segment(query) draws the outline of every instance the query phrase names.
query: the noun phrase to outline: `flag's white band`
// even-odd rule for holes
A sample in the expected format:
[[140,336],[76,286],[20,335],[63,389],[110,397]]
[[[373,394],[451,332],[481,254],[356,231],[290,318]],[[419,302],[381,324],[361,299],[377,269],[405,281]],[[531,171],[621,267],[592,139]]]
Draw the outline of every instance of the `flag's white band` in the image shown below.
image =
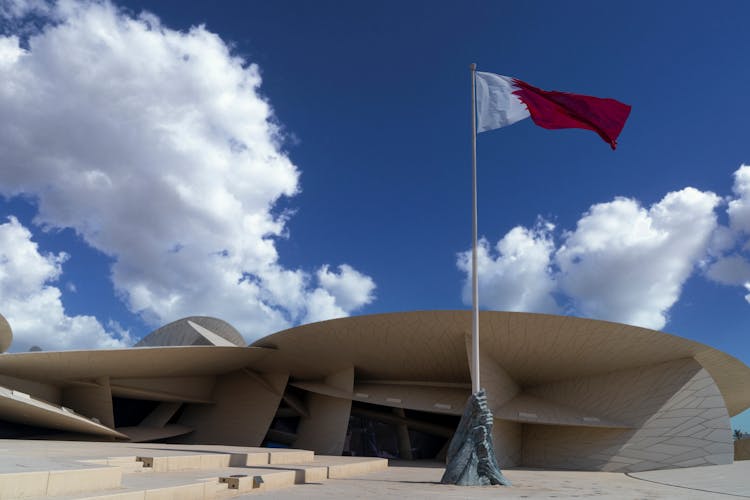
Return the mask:
[[530,116],[528,109],[513,92],[516,89],[511,78],[496,74],[476,71],[476,78],[477,131],[481,132],[507,126]]

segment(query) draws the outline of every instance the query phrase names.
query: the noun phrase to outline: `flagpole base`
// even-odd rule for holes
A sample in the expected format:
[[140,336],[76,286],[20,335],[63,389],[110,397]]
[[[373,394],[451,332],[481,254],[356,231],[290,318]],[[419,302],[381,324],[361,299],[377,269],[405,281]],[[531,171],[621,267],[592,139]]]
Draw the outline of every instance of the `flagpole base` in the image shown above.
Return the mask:
[[507,486],[511,485],[510,481],[503,476],[495,457],[492,435],[493,416],[487,405],[484,389],[473,394],[468,400],[457,429],[450,443],[447,455],[447,467],[441,480],[441,484],[452,484],[465,486],[502,485]]

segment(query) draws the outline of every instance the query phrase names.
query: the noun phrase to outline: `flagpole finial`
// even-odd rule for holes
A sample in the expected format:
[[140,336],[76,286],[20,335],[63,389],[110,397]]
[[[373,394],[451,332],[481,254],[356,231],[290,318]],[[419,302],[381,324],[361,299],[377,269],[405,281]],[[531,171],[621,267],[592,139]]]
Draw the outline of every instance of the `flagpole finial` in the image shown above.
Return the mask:
[[476,63],[472,63],[470,64],[470,68],[472,71],[476,71],[476,65],[477,67]]

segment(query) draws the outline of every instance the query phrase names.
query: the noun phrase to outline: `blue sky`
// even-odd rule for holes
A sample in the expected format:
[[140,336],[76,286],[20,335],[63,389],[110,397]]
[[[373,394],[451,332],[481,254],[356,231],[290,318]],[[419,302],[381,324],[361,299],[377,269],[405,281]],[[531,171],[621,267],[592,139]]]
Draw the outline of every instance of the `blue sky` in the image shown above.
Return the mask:
[[[483,307],[581,315],[641,324],[712,345],[750,364],[747,244],[750,225],[750,173],[740,168],[750,161],[746,121],[750,108],[746,2],[726,1],[720,10],[703,2],[417,2],[183,2],[119,1],[115,7],[67,2],[40,10],[18,1],[3,2],[2,33],[18,40],[0,47],[0,74],[17,85],[0,86],[0,114],[7,117],[0,149],[0,216],[23,269],[35,268],[34,279],[20,285],[0,282],[0,293],[16,307],[9,316],[21,348],[35,343],[47,348],[123,345],[186,313],[225,316],[250,339],[290,325],[337,315],[467,307],[462,294],[466,275],[456,260],[470,246],[470,62],[483,70],[517,77],[543,88],[616,98],[634,107],[614,153],[591,131],[546,131],[527,121],[479,135],[479,228],[487,243]],[[153,233],[162,230],[171,236],[162,249]],[[734,425],[750,430],[748,411]],[[205,277],[215,269],[226,273],[224,281]],[[226,159],[217,143],[236,145]],[[22,66],[12,46],[26,51]],[[171,62],[184,51],[184,68]],[[164,186],[178,178],[182,191]],[[225,221],[246,216],[244,224]]]

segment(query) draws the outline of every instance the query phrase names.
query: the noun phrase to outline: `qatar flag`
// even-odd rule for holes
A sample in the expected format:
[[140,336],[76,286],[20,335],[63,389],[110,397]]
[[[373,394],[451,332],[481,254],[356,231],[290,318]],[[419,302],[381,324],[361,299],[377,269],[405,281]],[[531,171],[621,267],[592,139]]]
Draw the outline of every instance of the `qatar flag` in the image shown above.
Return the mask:
[[580,128],[594,131],[615,150],[616,140],[622,130],[631,110],[630,106],[610,98],[601,98],[564,92],[542,90],[516,78],[476,71],[476,82],[477,130],[481,132],[510,125],[529,116],[537,125],[547,129]]

